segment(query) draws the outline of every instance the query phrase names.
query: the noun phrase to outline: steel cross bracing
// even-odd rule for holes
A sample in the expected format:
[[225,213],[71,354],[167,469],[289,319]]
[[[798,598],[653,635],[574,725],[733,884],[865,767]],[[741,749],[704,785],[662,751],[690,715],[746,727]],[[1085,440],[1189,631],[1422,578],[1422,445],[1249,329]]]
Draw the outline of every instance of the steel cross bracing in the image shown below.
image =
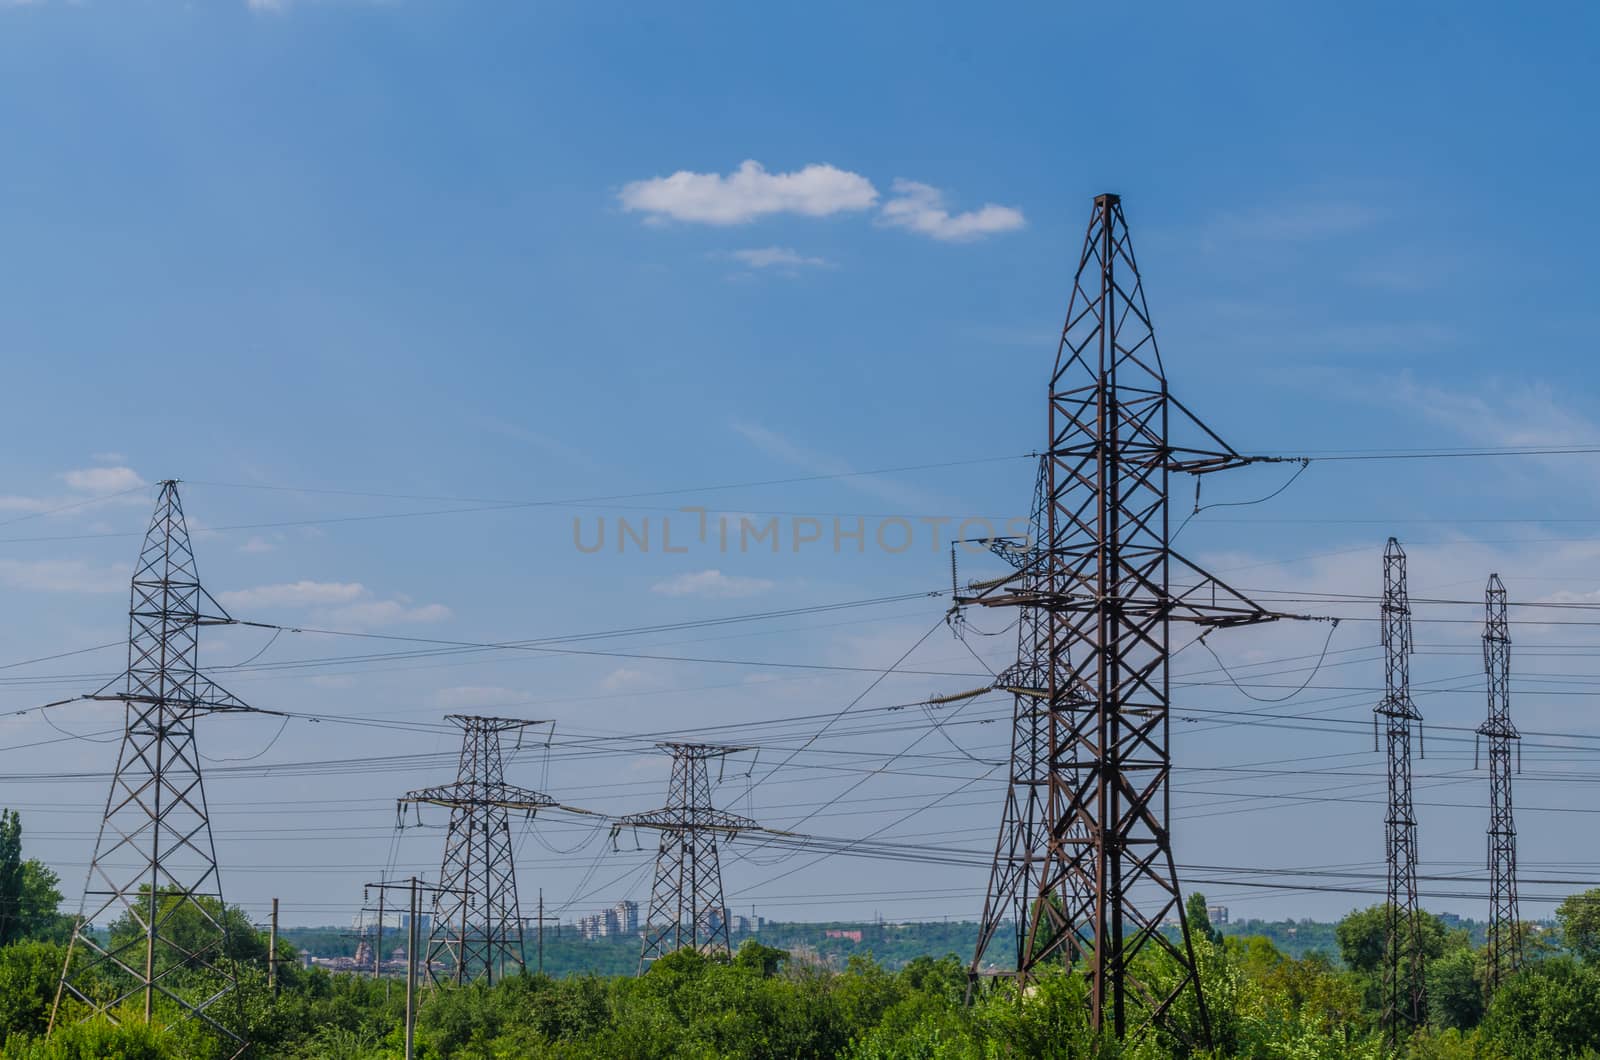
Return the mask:
[[176,481],[163,481],[132,580],[128,669],[91,697],[125,704],[125,730],[74,933],[52,1010],[51,1028],[73,1017],[101,1014],[115,1021],[132,1009],[147,1023],[165,1024],[194,1017],[242,1051],[246,1044],[217,1005],[238,985],[228,952],[228,931],[196,737],[196,720],[203,714],[252,710],[199,672],[198,629],[234,621],[200,584]]
[[1483,636],[1485,668],[1487,679],[1487,718],[1477,731],[1488,743],[1490,778],[1490,823],[1487,836],[1491,908],[1487,945],[1487,985],[1491,993],[1521,964],[1521,937],[1516,878],[1516,830],[1513,816],[1511,742],[1521,738],[1510,717],[1510,644],[1506,589],[1497,574],[1491,574],[1486,589],[1486,618]]
[[[1079,261],[1050,388],[1044,536],[1034,562],[999,586],[986,587],[957,602],[1035,609],[1042,627],[1034,656],[1043,664],[1047,778],[1044,811],[1045,849],[1034,854],[1018,974],[1024,978],[1050,962],[1079,960],[1088,979],[1091,1024],[1121,1037],[1151,1021],[1173,1027],[1172,1004],[1193,990],[1197,1023],[1188,1036],[1209,1040],[1210,1028],[1172,853],[1169,814],[1170,631],[1173,621],[1217,628],[1279,618],[1182,558],[1170,546],[1169,475],[1217,472],[1254,462],[1226,444],[1169,394],[1119,196],[1097,196]],[[1145,981],[1134,971],[1148,951],[1160,951],[1176,970]],[[1173,427],[1196,441],[1177,445],[1168,435]],[[1168,920],[1179,925],[1176,940],[1161,930]]]
[[1388,800],[1386,818],[1387,904],[1386,953],[1383,971],[1383,1022],[1391,1045],[1399,1041],[1402,1021],[1416,1027],[1425,1017],[1426,998],[1417,881],[1417,828],[1412,795],[1411,746],[1412,723],[1422,721],[1409,692],[1409,659],[1413,649],[1411,618],[1406,575],[1406,556],[1398,540],[1389,538],[1383,557],[1384,589],[1380,612],[1386,661],[1385,696],[1375,710],[1375,726],[1382,717],[1387,751]]
[[464,730],[456,782],[409,792],[398,803],[443,805],[451,810],[429,940],[426,967],[436,982],[442,973],[458,984],[483,975],[489,982],[505,975],[508,967],[524,969],[522,920],[518,903],[509,812],[516,809],[531,814],[539,809],[558,805],[549,795],[505,783],[501,734],[548,722],[450,714],[446,717]]
[[[985,903],[969,974],[969,992],[982,973],[984,955],[1007,920],[1013,925],[1009,957],[1017,968],[1023,964],[1029,912],[1036,897],[1037,869],[1049,846],[1047,807],[1050,778],[1049,652],[1048,613],[1036,605],[1019,607],[1017,663],[999,675],[995,685],[1013,694],[1013,718],[1010,775]],[[1022,543],[995,542],[990,549],[1019,571],[1022,591],[1035,591],[1042,566],[1040,544],[1048,534],[1048,464],[1041,459],[1037,473],[1028,540]]]
[[724,899],[717,840],[759,827],[752,820],[716,809],[712,804],[708,762],[745,749],[711,744],[669,742],[656,745],[674,756],[667,801],[663,808],[622,817],[616,827],[650,827],[660,832],[650,904],[644,927],[640,966],[641,974],[651,961],[686,946],[704,952],[731,950],[727,908]]

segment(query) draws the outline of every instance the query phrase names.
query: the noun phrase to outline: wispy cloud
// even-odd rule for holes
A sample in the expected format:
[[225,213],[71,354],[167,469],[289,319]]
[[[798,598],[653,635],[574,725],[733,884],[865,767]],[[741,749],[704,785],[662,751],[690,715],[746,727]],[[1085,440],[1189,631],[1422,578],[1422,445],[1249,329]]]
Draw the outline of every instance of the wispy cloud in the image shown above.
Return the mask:
[[145,486],[146,482],[137,472],[126,466],[98,467],[66,471],[60,476],[71,489],[99,494],[124,491]]
[[[30,514],[51,514],[74,515],[93,510],[107,504],[145,504],[145,498],[128,495],[148,483],[136,472],[127,466],[111,466],[68,470],[57,475],[68,487],[69,493],[57,496],[30,496],[13,494],[0,496],[0,511],[20,512]],[[107,457],[117,454],[100,454]]]
[[1407,376],[1394,380],[1386,390],[1399,403],[1476,444],[1503,446],[1569,446],[1595,443],[1600,437],[1600,424],[1562,399],[1555,389],[1547,384],[1487,385],[1480,390],[1466,390],[1419,384]]
[[[825,163],[812,163],[792,172],[771,173],[758,161],[747,160],[729,175],[681,170],[668,176],[627,183],[617,195],[624,211],[644,213],[649,224],[674,221],[722,226],[742,225],[766,217],[784,214],[818,218],[870,210],[879,204],[880,193],[868,177]],[[892,196],[877,212],[878,223],[946,242],[968,242],[1025,227],[1026,220],[1020,208],[988,203],[970,211],[951,212],[942,190],[932,185],[897,177],[892,184]],[[774,246],[733,251],[728,254],[753,269],[815,267],[831,264],[824,259],[803,255],[790,248]]]
[[745,249],[729,252],[729,257],[740,262],[753,269],[776,269],[792,271],[807,267],[827,267],[832,264],[824,258],[804,255],[791,248],[775,246],[762,248]]
[[730,425],[734,431],[769,455],[811,474],[841,477],[842,483],[851,488],[906,507],[908,512],[924,512],[934,510],[938,507],[925,493],[880,476],[855,474],[855,469],[846,462],[811,450],[768,428],[752,423],[736,421]]
[[670,220],[717,225],[738,225],[778,213],[817,217],[868,209],[877,201],[878,192],[867,178],[825,163],[814,163],[789,173],[770,173],[759,161],[747,160],[729,175],[680,171],[668,176],[632,182],[624,186],[619,195],[624,210],[642,212],[654,221]]
[[81,560],[36,560],[30,561],[0,560],[0,582],[14,589],[39,592],[86,593],[118,593],[127,591],[132,568],[122,565],[95,566]]
[[317,622],[344,628],[371,628],[396,625],[438,622],[452,618],[452,611],[442,603],[414,604],[409,597],[398,595],[380,600],[361,583],[325,582],[302,580],[218,593],[218,600],[226,607],[237,610],[269,608],[310,609],[311,616]]
[[527,691],[497,686],[453,686],[437,690],[431,697],[433,705],[446,710],[490,709],[521,705],[531,701],[534,697]]
[[754,596],[772,589],[775,583],[765,579],[727,575],[716,569],[709,569],[704,571],[684,573],[654,584],[650,590],[656,593],[673,597],[694,596],[724,599]]
[[1346,201],[1320,201],[1274,206],[1266,206],[1246,211],[1224,213],[1215,218],[1208,227],[1208,235],[1216,241],[1236,241],[1240,240],[1297,242],[1330,238],[1350,234],[1367,228],[1382,216],[1378,210],[1364,204]]
[[359,583],[323,582],[303,580],[297,582],[268,585],[219,593],[218,601],[229,607],[292,607],[337,604],[358,600],[367,595],[367,590]]
[[969,242],[994,234],[1021,229],[1026,223],[1021,209],[989,203],[975,210],[952,214],[946,206],[943,191],[928,184],[897,178],[893,184],[894,197],[885,202],[880,213],[882,223],[948,242]]
[[414,605],[403,599],[365,601],[320,612],[321,617],[332,623],[354,628],[366,628],[440,622],[452,617],[452,610],[441,603]]

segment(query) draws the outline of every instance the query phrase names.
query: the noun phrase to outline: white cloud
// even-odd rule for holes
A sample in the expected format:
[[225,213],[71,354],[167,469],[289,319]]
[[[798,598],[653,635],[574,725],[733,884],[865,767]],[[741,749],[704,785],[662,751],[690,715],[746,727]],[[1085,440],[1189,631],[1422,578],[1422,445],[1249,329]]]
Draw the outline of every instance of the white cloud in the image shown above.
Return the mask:
[[1600,426],[1586,416],[1567,405],[1548,384],[1491,385],[1478,392],[1473,392],[1421,385],[1406,377],[1393,382],[1389,389],[1395,400],[1478,444],[1501,446],[1567,446],[1592,444],[1600,434]]
[[259,536],[253,536],[238,548],[239,552],[250,554],[259,554],[275,551],[277,546],[273,543]]
[[127,591],[132,568],[119,565],[95,567],[82,560],[40,560],[32,561],[0,560],[0,583],[21,590],[42,592],[109,593]]
[[319,612],[320,618],[334,624],[349,627],[373,627],[446,621],[452,616],[451,609],[441,604],[412,605],[399,599],[360,602]]
[[718,570],[712,569],[681,574],[652,585],[651,590],[662,595],[675,596],[700,596],[716,598],[732,598],[752,596],[770,590],[775,584],[770,580],[725,575]]
[[362,628],[443,621],[453,616],[451,610],[443,604],[413,604],[409,598],[398,595],[390,599],[374,599],[372,593],[360,583],[302,581],[262,586],[217,594],[219,601],[229,608],[242,609],[265,607],[312,608],[312,621],[340,628]]
[[667,219],[717,225],[736,225],[774,214],[791,213],[815,217],[868,209],[877,201],[878,192],[866,177],[825,164],[813,163],[791,173],[769,173],[758,161],[746,160],[730,175],[678,171],[670,176],[631,182],[618,195],[624,210],[644,212],[656,221]]
[[310,683],[315,687],[327,689],[343,689],[355,686],[355,678],[345,675],[318,675],[310,678]]
[[993,234],[1021,229],[1025,224],[1025,218],[1019,209],[988,203],[976,210],[952,215],[945,206],[943,193],[934,186],[898,178],[893,183],[894,196],[882,206],[880,217],[885,224],[906,229],[941,241],[954,242],[972,241]]
[[43,512],[67,502],[55,501],[43,498],[36,498],[13,495],[0,496],[0,510],[26,512]]
[[432,695],[433,705],[446,710],[487,709],[523,704],[531,701],[534,697],[526,691],[496,686],[454,686],[440,689]]
[[61,477],[71,489],[97,494],[125,491],[146,485],[145,480],[130,468],[123,466],[71,470],[63,473]]
[[924,492],[881,476],[859,474],[846,462],[806,449],[778,433],[760,425],[735,421],[731,426],[738,433],[769,455],[814,475],[840,476],[842,484],[850,488],[905,507],[908,512],[937,510],[941,504]]
[[625,667],[621,667],[607,674],[600,682],[600,687],[604,690],[610,692],[634,690],[654,683],[649,676],[641,670]]
[[263,586],[221,593],[218,597],[220,602],[229,607],[258,607],[326,605],[356,601],[367,595],[367,590],[359,583],[320,582],[308,580]]
[[827,267],[832,263],[821,257],[804,256],[791,248],[770,246],[765,248],[743,249],[730,252],[728,256],[754,269],[780,268],[792,270],[802,267]]

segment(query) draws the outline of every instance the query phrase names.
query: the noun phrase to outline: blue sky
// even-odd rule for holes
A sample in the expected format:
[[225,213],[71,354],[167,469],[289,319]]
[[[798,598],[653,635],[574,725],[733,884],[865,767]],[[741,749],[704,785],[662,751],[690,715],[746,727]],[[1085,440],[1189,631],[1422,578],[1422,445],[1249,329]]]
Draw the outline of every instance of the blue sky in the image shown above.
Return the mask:
[[[0,3],[0,345],[9,367],[0,507],[5,656],[19,661],[123,638],[126,582],[157,479],[181,477],[205,580],[239,617],[354,632],[496,642],[806,607],[944,588],[949,566],[925,523],[912,549],[579,553],[572,521],[689,519],[680,504],[762,519],[1023,516],[1044,426],[1044,387],[1091,196],[1123,194],[1174,392],[1242,450],[1265,452],[1595,442],[1593,201],[1594,13],[1575,4],[1529,10],[1157,5],[1135,13],[1045,5],[985,9],[912,5],[568,5],[333,1]],[[976,851],[990,847],[1000,791],[981,765],[1004,745],[1006,703],[981,699],[946,730],[884,707],[973,686],[981,661],[941,628],[861,703],[810,767],[767,776],[805,728],[772,720],[841,710],[940,619],[944,600],[913,601],[593,643],[605,651],[734,661],[519,655],[233,671],[224,683],[263,708],[419,722],[417,730],[291,722],[221,717],[205,725],[208,754],[266,763],[431,753],[435,760],[285,779],[219,770],[209,781],[227,892],[257,914],[277,894],[291,923],[343,920],[377,871],[437,866],[439,831],[392,832],[394,795],[452,774],[448,709],[553,718],[558,735],[656,733],[762,721],[761,754],[723,777],[730,803],[785,828],[900,752],[891,767],[802,827],[827,835],[941,836]],[[1590,457],[1316,465],[1272,504],[1210,511],[1184,530],[1183,548],[1248,587],[1372,593],[1389,533],[1411,543],[1414,590],[1473,599],[1496,568],[1519,601],[1598,592]],[[1276,709],[1335,709],[1339,731],[1178,723],[1177,857],[1186,864],[1382,866],[1381,808],[1368,801],[1307,802],[1319,788],[1366,801],[1383,789],[1364,720],[1380,680],[1373,622],[1347,622],[1311,690]],[[974,916],[985,871],[748,853],[724,866],[732,900],[776,916]],[[116,746],[58,736],[33,714],[0,722],[0,804],[22,806],[31,849],[58,865],[75,899],[105,782],[26,783],[19,775],[108,769]],[[555,820],[525,839],[521,881],[572,916],[643,889],[644,856]],[[1460,874],[1481,861],[1486,779],[1470,772],[1470,747],[1439,741],[1419,766],[1423,861]],[[651,808],[665,795],[666,766],[635,741],[607,758],[523,749],[515,779],[611,813]],[[1563,830],[1585,820],[1587,753],[1549,748],[1520,791],[1523,864],[1565,879],[1589,870]],[[1546,625],[1519,635],[1525,729],[1600,733],[1582,705],[1587,630]],[[1431,723],[1477,724],[1474,626],[1431,626],[1417,676],[1454,690],[1418,700]],[[16,710],[83,690],[117,667],[114,650],[4,671],[0,705]],[[1231,664],[1316,654],[1324,628],[1233,632],[1212,642]],[[1240,913],[1332,916],[1371,898],[1207,887]],[[1259,711],[1190,651],[1182,706]],[[356,654],[370,642],[284,635],[256,663]],[[1206,483],[1205,500],[1253,500],[1284,481],[1279,467]],[[268,635],[229,629],[207,637],[208,661],[247,661]],[[96,735],[116,718],[91,705],[54,715],[68,731]],[[693,489],[926,465],[955,466],[698,492]],[[1010,639],[970,638],[982,661],[1003,666]],[[1262,761],[1329,778],[1237,773]],[[1485,902],[1438,898],[1431,905],[1480,915]],[[507,508],[483,502],[616,499]]]

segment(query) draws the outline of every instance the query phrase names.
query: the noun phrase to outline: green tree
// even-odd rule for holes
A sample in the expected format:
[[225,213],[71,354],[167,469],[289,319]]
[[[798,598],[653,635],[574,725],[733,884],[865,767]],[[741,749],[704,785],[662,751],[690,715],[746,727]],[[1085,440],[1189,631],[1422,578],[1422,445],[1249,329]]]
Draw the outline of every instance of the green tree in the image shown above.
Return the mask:
[[1428,1006],[1430,1021],[1439,1028],[1470,1029],[1478,1024],[1484,1013],[1484,989],[1479,978],[1479,957],[1469,948],[1460,948],[1434,959],[1427,967]]
[[1546,1060],[1568,1057],[1591,1057],[1600,1051],[1600,971],[1565,956],[1526,967],[1503,983],[1491,1001],[1479,1036],[1506,1057],[1536,1057]]
[[1203,936],[1216,945],[1222,945],[1222,935],[1211,923],[1204,893],[1194,892],[1189,897],[1186,904],[1186,916],[1191,934]]
[[45,942],[21,941],[0,949],[0,1041],[15,1035],[42,1035],[47,1028],[50,1009],[65,959],[65,950],[61,946]]
[[59,887],[59,876],[36,858],[23,861],[20,907],[23,938],[65,942],[70,936],[73,925],[73,918],[58,912],[62,897]]
[[777,974],[781,966],[789,959],[790,955],[787,951],[765,945],[753,939],[746,939],[732,959],[736,967],[754,971],[764,977],[770,977]]
[[1568,950],[1585,962],[1594,962],[1600,959],[1600,888],[1595,888],[1571,895],[1561,903],[1556,912],[1556,917],[1560,926],[1563,942]]
[[19,815],[13,810],[0,810],[0,946],[7,945],[23,937],[22,903],[24,878],[21,840],[22,832]]

